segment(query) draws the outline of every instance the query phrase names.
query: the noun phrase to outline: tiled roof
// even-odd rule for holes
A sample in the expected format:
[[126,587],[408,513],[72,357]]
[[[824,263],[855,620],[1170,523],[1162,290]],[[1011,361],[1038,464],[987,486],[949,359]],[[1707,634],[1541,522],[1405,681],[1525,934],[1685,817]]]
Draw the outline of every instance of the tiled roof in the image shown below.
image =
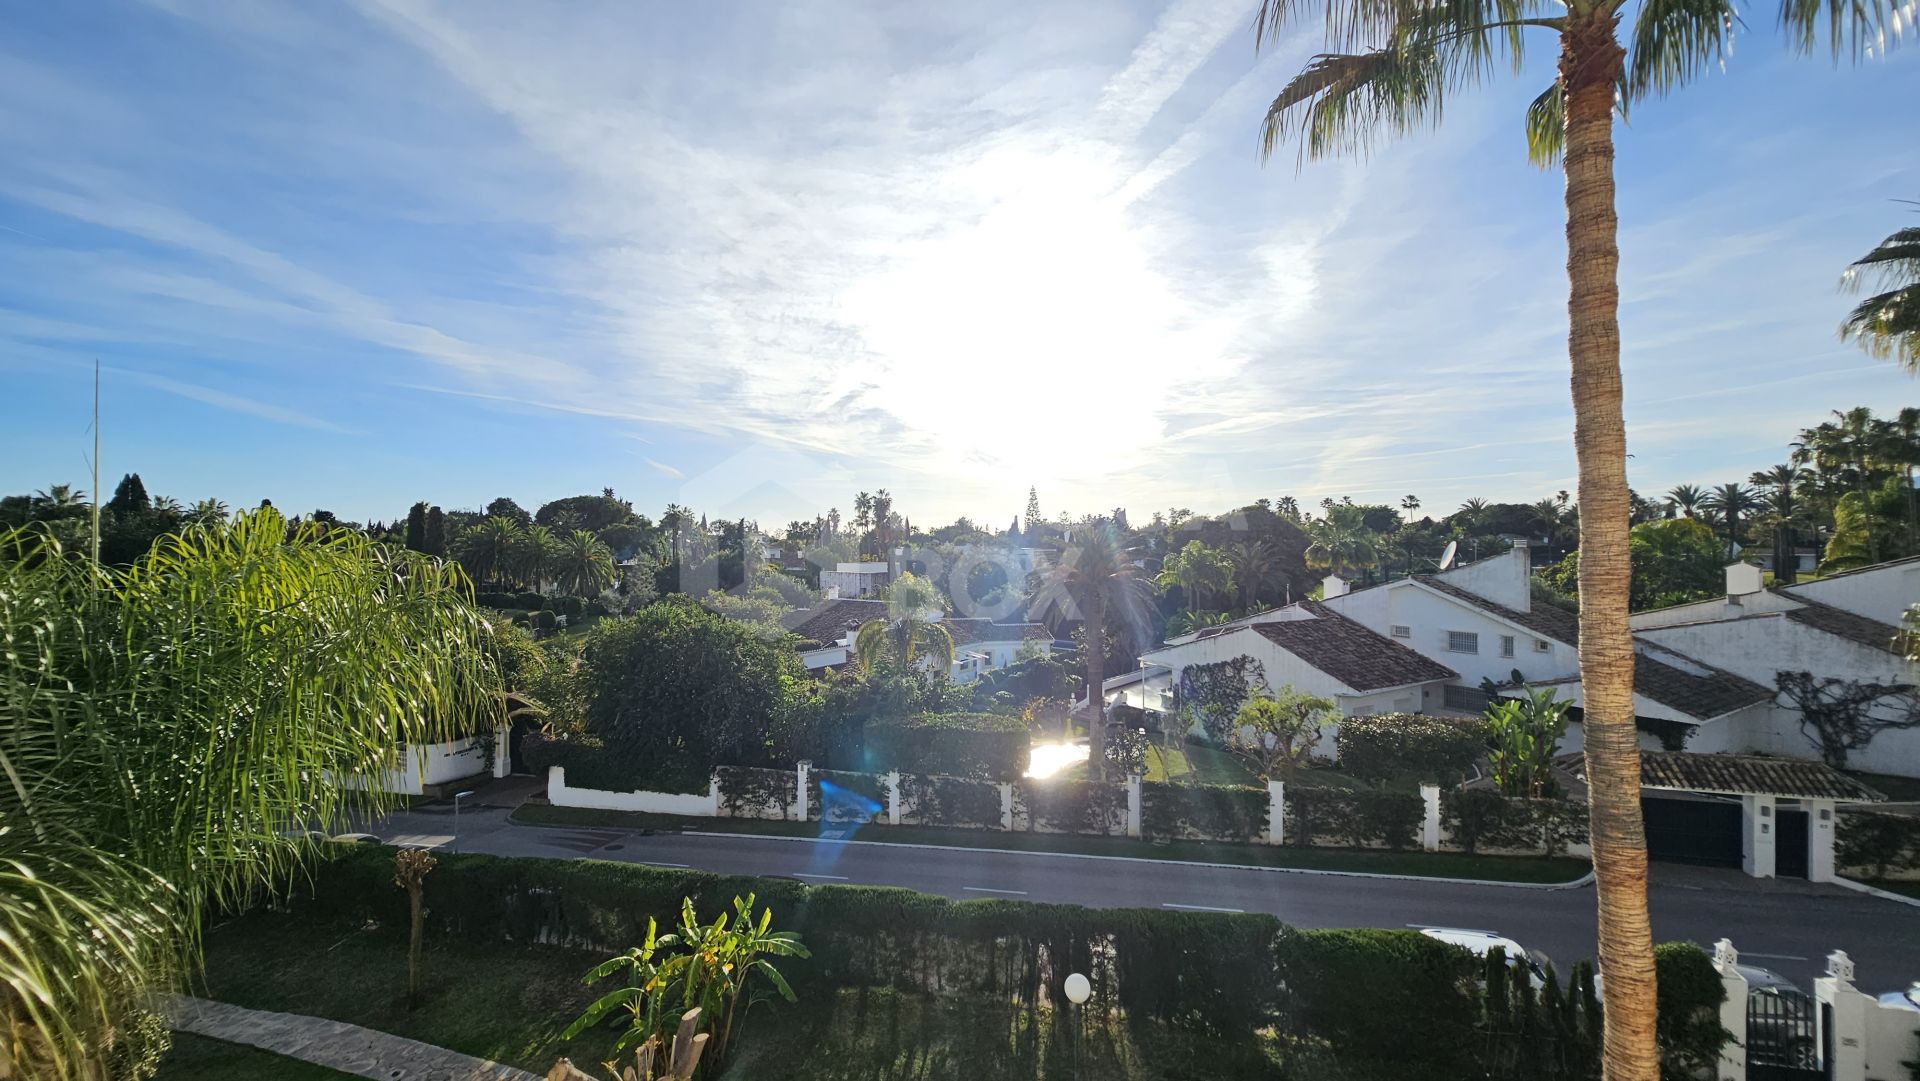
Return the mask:
[[1433,589],[1500,616],[1543,637],[1569,645],[1578,645],[1578,618],[1575,614],[1544,603],[1533,606],[1530,611],[1522,612],[1497,603],[1472,592],[1433,577],[1421,577],[1414,580]]
[[1634,691],[1646,698],[1704,721],[1774,698],[1774,691],[1737,675],[1702,663],[1678,653],[1643,642],[1636,642]]
[[1897,654],[1901,652],[1898,642],[1901,635],[1900,629],[1859,614],[1811,600],[1796,593],[1790,595],[1793,601],[1804,606],[1785,612],[1786,617],[1794,622],[1873,648]]
[[1643,751],[1641,755],[1642,788],[1730,794],[1761,794],[1808,799],[1829,799],[1853,802],[1880,802],[1885,796],[1821,762],[1746,755]]
[[888,611],[888,603],[880,600],[848,599],[827,600],[804,612],[795,613],[784,620],[787,629],[804,639],[825,643],[835,642],[846,635],[849,630],[873,619],[886,618]]
[[982,642],[1000,642],[1034,640],[1052,641],[1052,634],[1043,623],[997,624],[987,618],[947,618],[940,622],[947,629],[956,647]]
[[1301,602],[1317,618],[1268,622],[1253,625],[1252,630],[1355,690],[1364,691],[1458,678],[1458,673],[1315,602]]

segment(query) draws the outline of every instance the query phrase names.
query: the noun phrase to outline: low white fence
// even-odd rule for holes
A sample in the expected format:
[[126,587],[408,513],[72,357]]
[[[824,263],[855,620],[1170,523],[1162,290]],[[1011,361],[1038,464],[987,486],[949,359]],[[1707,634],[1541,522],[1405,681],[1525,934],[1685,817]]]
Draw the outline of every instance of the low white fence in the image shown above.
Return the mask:
[[1717,942],[1712,959],[1727,991],[1720,1022],[1734,1037],[1724,1048],[1715,1075],[1718,1081],[1741,1081],[1785,1060],[1829,1081],[1893,1081],[1911,1076],[1906,1063],[1920,1060],[1920,1011],[1881,1004],[1876,997],[1854,988],[1854,964],[1843,950],[1828,955],[1826,975],[1814,979],[1811,1000],[1799,999],[1809,1016],[1800,1019],[1795,1012],[1803,1007],[1769,1008],[1756,1032],[1749,1002],[1749,982],[1740,970],[1739,955],[1728,939]]

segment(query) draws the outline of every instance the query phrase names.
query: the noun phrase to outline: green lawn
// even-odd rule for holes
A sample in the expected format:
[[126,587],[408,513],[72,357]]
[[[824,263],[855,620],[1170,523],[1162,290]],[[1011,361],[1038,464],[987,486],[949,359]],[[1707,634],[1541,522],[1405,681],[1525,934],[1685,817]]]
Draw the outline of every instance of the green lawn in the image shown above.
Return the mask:
[[358,1081],[357,1076],[246,1046],[184,1033],[174,1033],[172,1048],[162,1062],[154,1081],[306,1081]]
[[544,1074],[562,1054],[586,1064],[603,1061],[613,1034],[600,1028],[568,1043],[559,1034],[595,997],[581,978],[602,956],[564,948],[429,938],[423,961],[423,1002],[410,1011],[405,1004],[406,942],[404,931],[384,929],[341,930],[258,912],[212,929],[206,940],[206,996],[247,1007],[325,1017],[407,1037]]
[[[1568,858],[1515,857],[1438,853],[1182,841],[1165,843],[1133,838],[903,826],[867,825],[846,836],[850,839],[1010,850],[1135,857],[1184,862],[1208,862],[1267,867],[1542,883],[1569,882],[1588,872],[1587,862]],[[817,822],[685,817],[527,805],[515,812],[514,821],[532,825],[658,830],[664,832],[752,833],[779,836],[821,836],[822,826]]]
[[1867,880],[1868,884],[1880,889],[1910,897],[1920,899],[1920,880]]

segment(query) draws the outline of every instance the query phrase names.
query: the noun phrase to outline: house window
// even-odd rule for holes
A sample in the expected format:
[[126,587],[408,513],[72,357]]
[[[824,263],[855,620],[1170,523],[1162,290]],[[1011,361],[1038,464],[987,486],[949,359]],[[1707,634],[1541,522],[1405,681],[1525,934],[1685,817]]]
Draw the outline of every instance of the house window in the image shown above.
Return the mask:
[[1538,653],[1546,653],[1550,651],[1551,647],[1548,641],[1540,639],[1535,639],[1533,643],[1534,651]]
[[1504,658],[1511,658],[1515,656],[1515,647],[1516,641],[1514,636],[1500,636],[1500,655]]
[[1447,649],[1452,652],[1474,654],[1478,654],[1478,634],[1473,632],[1447,631]]
[[1407,625],[1392,625],[1390,629],[1393,638],[1411,638],[1411,628]]

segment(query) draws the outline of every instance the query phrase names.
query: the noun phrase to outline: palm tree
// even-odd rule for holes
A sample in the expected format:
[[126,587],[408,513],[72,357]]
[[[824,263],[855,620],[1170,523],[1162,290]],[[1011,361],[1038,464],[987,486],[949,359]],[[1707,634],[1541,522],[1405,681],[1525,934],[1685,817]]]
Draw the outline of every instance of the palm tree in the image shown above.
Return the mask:
[[551,568],[564,592],[577,596],[596,595],[613,584],[616,576],[612,550],[594,534],[581,530],[574,530],[560,543]]
[[888,617],[863,624],[856,634],[854,648],[855,656],[864,669],[873,670],[889,656],[909,666],[923,658],[929,659],[937,673],[946,674],[954,662],[955,646],[950,632],[939,622],[944,606],[939,590],[933,583],[909,572],[895,579],[888,588]]
[[1242,611],[1252,611],[1259,587],[1270,581],[1279,564],[1278,551],[1271,540],[1259,539],[1235,543],[1226,549],[1226,557],[1232,569],[1232,580],[1240,587]]
[[54,484],[35,493],[33,500],[37,517],[44,519],[54,519],[79,515],[90,507],[86,491],[76,489],[67,484]]
[[1106,724],[1104,691],[1105,651],[1109,615],[1118,615],[1126,625],[1122,632],[1137,642],[1145,636],[1147,601],[1151,594],[1150,584],[1110,521],[1098,520],[1076,531],[1073,543],[1049,569],[1031,604],[1032,610],[1045,615],[1077,613],[1083,619],[1085,666],[1089,706],[1089,772],[1096,779],[1104,776]]
[[[1528,33],[1552,33],[1558,54],[1557,79],[1529,106],[1526,123],[1530,157],[1540,165],[1562,160],[1565,182],[1570,367],[1581,509],[1580,634],[1593,845],[1598,885],[1601,962],[1606,971],[1605,1073],[1609,1081],[1652,1081],[1660,1071],[1654,1036],[1654,971],[1645,893],[1646,851],[1639,802],[1639,761],[1632,700],[1633,647],[1627,619],[1630,573],[1625,431],[1621,403],[1617,222],[1613,169],[1614,110],[1673,90],[1725,59],[1739,16],[1732,0],[1644,0],[1633,14],[1628,49],[1618,39],[1627,0],[1464,0],[1443,4],[1382,4],[1358,0],[1264,0],[1255,25],[1260,45],[1312,10],[1323,14],[1328,51],[1313,58],[1273,101],[1263,127],[1264,151],[1297,129],[1303,158],[1365,150],[1376,134],[1395,134],[1440,118],[1447,95],[1490,78],[1502,53],[1520,72]],[[1903,35],[1906,0],[1859,0],[1847,5],[1782,0],[1779,20],[1799,50],[1811,50],[1824,26],[1837,56],[1844,39],[1856,57]]]
[[513,542],[510,563],[512,573],[530,590],[541,591],[557,555],[561,543],[549,527],[537,524],[519,530]]
[[1864,281],[1884,290],[1862,301],[1848,315],[1840,327],[1841,340],[1856,340],[1870,355],[1892,360],[1913,373],[1920,374],[1920,228],[1910,227],[1893,232],[1872,251],[1849,266],[1841,281],[1848,290],[1858,290]]
[[1167,556],[1157,580],[1162,590],[1177,586],[1184,591],[1188,607],[1200,610],[1209,594],[1228,590],[1232,584],[1232,574],[1229,562],[1221,553],[1196,540]]
[[229,507],[221,500],[209,497],[197,501],[189,511],[187,517],[192,524],[213,526],[226,523],[229,513]]
[[1731,563],[1736,557],[1741,516],[1759,506],[1754,493],[1737,482],[1717,486],[1701,500],[1701,507],[1723,516],[1728,532],[1727,560]]
[[1699,510],[1704,506],[1707,495],[1706,490],[1691,484],[1684,484],[1675,487],[1667,493],[1666,502],[1671,508],[1679,510],[1684,517],[1691,518],[1696,517]]
[[1780,464],[1768,470],[1753,472],[1748,481],[1766,492],[1767,505],[1775,521],[1773,542],[1775,579],[1784,584],[1793,584],[1797,575],[1797,546],[1793,522],[1797,511],[1795,503],[1795,486],[1800,479],[1802,470],[1791,464]]
[[674,566],[681,566],[681,541],[683,532],[692,520],[690,509],[676,503],[670,503],[665,509],[660,519],[661,527],[669,531],[671,539],[670,555]]
[[1375,562],[1377,536],[1367,529],[1359,508],[1336,504],[1326,508],[1325,517],[1307,520],[1305,530],[1311,542],[1304,552],[1305,561],[1310,567],[1327,570],[1336,575],[1349,568]]
[[463,597],[466,582],[458,569],[385,547],[360,534],[289,524],[269,508],[231,523],[163,537],[129,569],[59,558],[53,541],[21,531],[0,538],[0,586],[0,685],[8,688],[0,715],[0,755],[9,778],[0,795],[0,918],[8,945],[0,954],[0,1064],[14,1078],[77,1079],[104,1076],[103,1058],[153,995],[176,989],[192,970],[203,913],[293,881],[315,855],[304,830],[330,830],[397,805],[398,797],[347,787],[340,779],[387,767],[402,743],[442,741],[475,723],[492,727],[501,701],[485,623]]
[[462,566],[475,581],[494,586],[504,585],[513,571],[513,563],[519,542],[520,528],[512,519],[496,516],[470,526],[460,535],[456,556]]

